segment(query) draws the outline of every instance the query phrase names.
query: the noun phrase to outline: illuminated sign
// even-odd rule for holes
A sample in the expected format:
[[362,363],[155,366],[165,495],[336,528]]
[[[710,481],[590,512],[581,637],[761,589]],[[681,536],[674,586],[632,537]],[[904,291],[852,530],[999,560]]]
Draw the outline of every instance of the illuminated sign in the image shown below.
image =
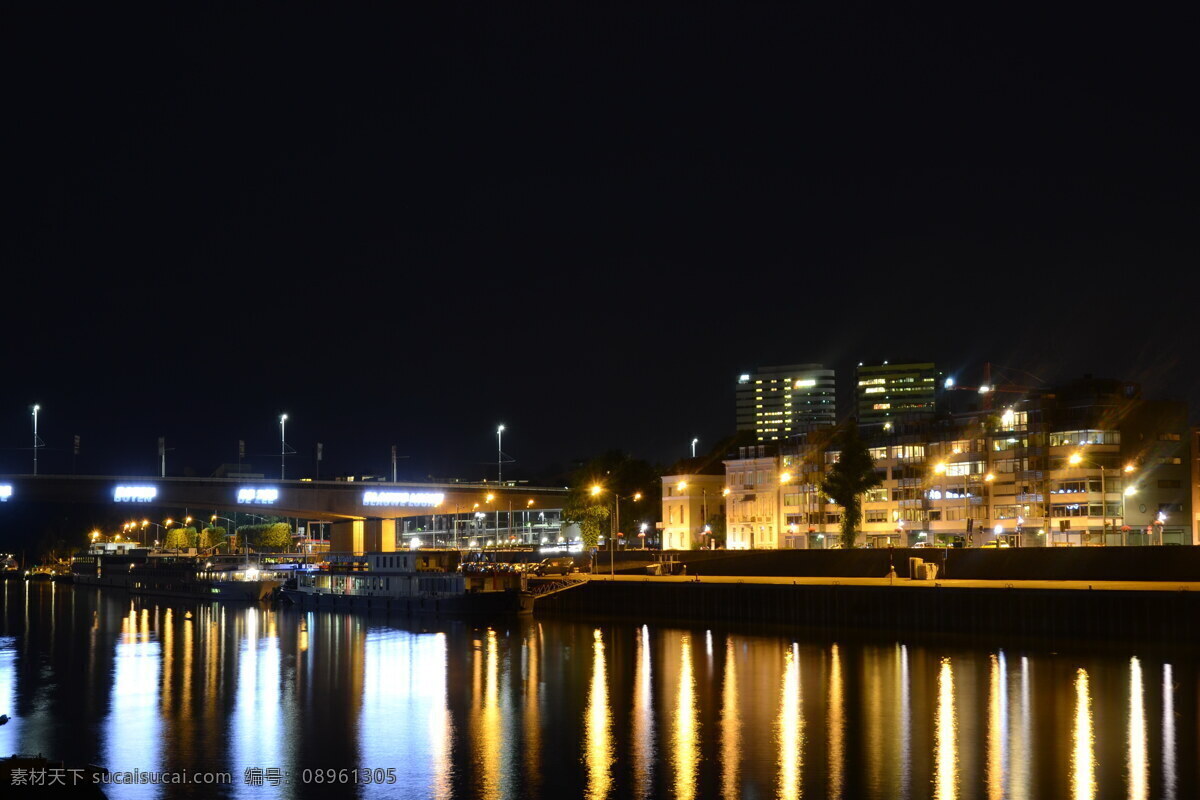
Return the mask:
[[275,503],[279,495],[278,489],[272,488],[240,488],[237,493],[237,502],[244,504],[271,504]]
[[13,489],[11,485],[5,484],[0,486],[0,502],[7,502],[12,495]]
[[157,489],[153,486],[117,486],[114,490],[114,502],[148,502],[153,500],[157,494]]
[[365,491],[362,499],[363,505],[376,506],[437,506],[443,503],[445,494],[434,492],[380,491]]

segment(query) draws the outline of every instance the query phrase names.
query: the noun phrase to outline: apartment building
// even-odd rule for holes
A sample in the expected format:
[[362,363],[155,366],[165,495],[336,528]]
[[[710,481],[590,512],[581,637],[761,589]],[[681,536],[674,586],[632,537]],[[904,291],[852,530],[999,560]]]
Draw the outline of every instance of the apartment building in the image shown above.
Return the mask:
[[[926,421],[910,420],[863,432],[882,484],[863,495],[863,543],[874,546],[936,544],[960,546],[1052,546],[1196,544],[1194,439],[1183,403],[1146,400],[1136,384],[1086,378],[999,408],[986,408]],[[726,461],[728,546],[742,548],[839,547],[841,510],[819,492],[820,480],[839,456],[829,430],[815,429],[772,446],[743,447]]]

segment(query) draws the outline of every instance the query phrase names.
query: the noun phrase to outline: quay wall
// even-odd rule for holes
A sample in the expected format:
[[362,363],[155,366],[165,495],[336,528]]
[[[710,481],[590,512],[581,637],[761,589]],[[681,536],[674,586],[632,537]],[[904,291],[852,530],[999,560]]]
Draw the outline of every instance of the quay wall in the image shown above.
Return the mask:
[[[1200,581],[1200,546],[1117,547],[1032,548],[919,548],[827,550],[705,550],[668,552],[684,564],[688,575],[788,577],[883,577],[888,574],[890,557],[898,577],[909,578],[909,557],[916,557],[938,565],[939,578],[991,580],[1126,580],[1177,582]],[[636,550],[617,553],[614,559],[616,573],[643,574],[650,557]],[[596,559],[595,572],[605,575],[609,571],[609,554],[601,550]]]
[[537,600],[534,614],[576,617],[618,617],[641,621],[768,623],[842,631],[918,632],[1085,638],[1152,638],[1158,640],[1195,641],[1200,633],[1200,591],[1101,591],[1051,589],[971,588],[902,584],[893,586],[803,585],[637,581],[607,581],[595,578],[586,585]]

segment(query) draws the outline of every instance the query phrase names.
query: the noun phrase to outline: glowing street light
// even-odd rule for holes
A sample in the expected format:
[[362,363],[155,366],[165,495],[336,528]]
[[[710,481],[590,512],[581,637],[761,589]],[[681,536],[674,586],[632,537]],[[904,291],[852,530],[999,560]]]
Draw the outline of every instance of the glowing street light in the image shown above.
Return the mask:
[[33,430],[33,475],[38,475],[38,449],[45,444],[40,439],[38,435],[38,414],[40,409],[40,405],[36,404],[32,406]]
[[502,424],[497,427],[497,468],[498,472],[497,479],[498,484],[502,484],[502,464],[503,460],[502,443],[502,434],[506,427]]
[[691,452],[692,458],[696,458],[696,446],[698,443],[698,438],[693,438],[691,442]]
[[285,474],[286,441],[285,432],[285,427],[288,415],[285,413],[280,415],[281,439],[281,480],[284,480]]

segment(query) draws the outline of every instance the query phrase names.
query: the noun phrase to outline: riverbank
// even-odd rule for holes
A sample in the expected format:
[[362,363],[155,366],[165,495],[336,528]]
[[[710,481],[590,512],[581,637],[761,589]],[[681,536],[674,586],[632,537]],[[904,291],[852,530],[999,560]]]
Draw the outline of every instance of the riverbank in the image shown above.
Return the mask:
[[906,578],[805,577],[785,578],[758,576],[647,577],[618,575],[614,577],[594,577],[586,585],[539,600],[534,610],[538,616],[609,617],[664,621],[769,623],[838,630],[991,634],[1037,636],[1144,638],[1193,637],[1200,633],[1200,582],[1104,581],[1056,581],[910,580]]

